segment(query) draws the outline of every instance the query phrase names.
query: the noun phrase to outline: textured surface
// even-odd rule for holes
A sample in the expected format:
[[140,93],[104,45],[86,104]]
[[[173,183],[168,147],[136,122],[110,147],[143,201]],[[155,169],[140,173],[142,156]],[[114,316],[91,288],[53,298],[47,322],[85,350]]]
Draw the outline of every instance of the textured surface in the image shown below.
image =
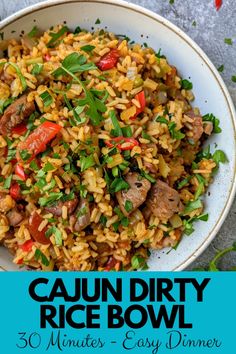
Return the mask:
[[[235,30],[236,4],[236,0],[223,0],[223,7],[217,12],[214,7],[214,0],[175,0],[173,5],[169,5],[169,0],[132,0],[131,2],[145,7],[161,15],[174,23],[188,34],[193,39],[197,42],[217,67],[223,64],[225,68],[222,74],[224,80],[236,105],[236,83],[233,83],[231,79],[232,75],[236,75],[236,34]],[[217,250],[231,245],[233,241],[236,241],[236,201],[235,201],[227,218],[223,226],[215,239],[205,252],[192,264],[191,268],[206,266]],[[2,19],[20,9],[39,2],[41,0],[1,0],[0,5],[0,17]],[[236,254],[231,254],[223,260],[221,264],[224,269],[236,264]],[[232,46],[224,43],[224,38],[232,38],[234,42]]]

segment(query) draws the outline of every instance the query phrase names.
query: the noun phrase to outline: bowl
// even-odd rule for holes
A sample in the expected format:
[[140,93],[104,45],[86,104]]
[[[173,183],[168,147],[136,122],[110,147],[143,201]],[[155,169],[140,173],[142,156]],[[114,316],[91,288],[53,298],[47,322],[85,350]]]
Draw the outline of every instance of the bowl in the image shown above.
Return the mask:
[[[140,43],[146,42],[157,51],[161,48],[162,52],[167,56],[169,62],[177,67],[182,77],[189,79],[193,82],[193,91],[196,97],[194,105],[200,108],[202,114],[211,113],[220,118],[222,133],[213,135],[208,141],[213,148],[216,143],[218,149],[224,150],[230,162],[221,166],[212,183],[204,200],[205,212],[209,213],[209,220],[205,222],[199,222],[195,224],[195,232],[190,236],[184,236],[176,250],[165,249],[160,251],[153,251],[149,259],[149,269],[153,271],[164,271],[183,270],[203,252],[218,232],[228,213],[235,194],[235,175],[236,157],[235,134],[236,123],[234,106],[227,89],[217,70],[208,58],[195,42],[188,37],[184,32],[162,17],[139,6],[119,0],[90,0],[86,1],[80,0],[54,0],[38,4],[27,8],[5,19],[0,26],[0,31],[5,33],[3,38],[18,37],[22,31],[29,32],[35,25],[44,30],[66,21],[68,27],[73,29],[77,26],[91,30],[98,28],[105,28],[117,34],[123,34]],[[0,246],[0,268],[7,270],[14,270],[19,269],[11,263],[11,257],[6,249]],[[96,19],[100,19],[100,24],[95,24]]]

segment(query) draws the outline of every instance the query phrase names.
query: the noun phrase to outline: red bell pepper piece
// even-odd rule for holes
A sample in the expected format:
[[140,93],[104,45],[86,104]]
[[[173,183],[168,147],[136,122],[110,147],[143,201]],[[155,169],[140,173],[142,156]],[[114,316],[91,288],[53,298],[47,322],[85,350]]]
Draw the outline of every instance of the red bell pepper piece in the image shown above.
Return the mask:
[[119,57],[119,53],[117,49],[111,49],[110,52],[104,55],[97,64],[98,68],[103,71],[111,69],[115,67],[117,63]]
[[21,135],[25,134],[27,130],[27,128],[26,124],[22,123],[11,129],[12,134],[16,134]]
[[21,249],[26,252],[30,252],[32,249],[32,245],[33,247],[34,243],[31,239],[27,241],[19,247],[21,248]]
[[18,164],[17,164],[15,168],[15,173],[21,180],[25,181],[27,178],[27,177],[22,166]]
[[28,161],[31,161],[38,154],[46,150],[46,146],[57,134],[61,129],[62,128],[60,125],[47,121],[38,126],[25,140],[18,145],[16,156],[18,161],[21,161],[20,151],[24,150],[28,150],[28,151],[31,156]]
[[18,260],[17,263],[19,265],[23,264],[23,258],[22,258]]
[[[109,148],[111,148],[115,147],[122,151],[129,150],[131,150],[134,146],[138,146],[139,144],[139,143],[136,139],[132,138],[120,137],[115,137],[110,140],[106,140],[105,143]],[[125,146],[121,146],[124,144],[125,144]],[[128,142],[129,144],[129,145],[127,144]]]
[[19,184],[16,182],[11,185],[9,193],[10,193],[11,197],[15,200],[19,200],[21,197],[21,192]]
[[146,104],[145,94],[144,91],[141,91],[141,92],[136,95],[135,94],[135,98],[140,104],[140,108],[137,107],[136,110],[136,114],[131,118],[130,119],[132,120],[136,119],[137,116],[144,111]]
[[46,230],[47,232],[47,227],[44,227],[43,230],[40,231],[38,230],[39,226],[43,220],[43,219],[35,210],[31,215],[29,219],[29,223],[28,228],[29,226],[29,231],[33,239],[38,242],[42,244],[50,244],[50,240],[45,236]]
[[110,257],[106,265],[105,270],[105,271],[109,271],[115,268],[118,272],[119,271],[121,264],[121,262],[117,260],[113,257]]
[[50,54],[45,54],[44,58],[47,62],[50,61],[51,57]]
[[223,1],[221,0],[215,0],[215,6],[217,11],[221,8]]

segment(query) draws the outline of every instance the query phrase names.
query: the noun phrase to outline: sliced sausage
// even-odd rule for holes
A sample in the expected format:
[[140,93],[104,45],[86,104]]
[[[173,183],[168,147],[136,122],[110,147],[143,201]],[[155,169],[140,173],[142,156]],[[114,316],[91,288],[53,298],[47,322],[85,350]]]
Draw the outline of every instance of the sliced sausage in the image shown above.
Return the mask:
[[16,227],[15,226],[19,225],[20,222],[24,219],[24,215],[21,213],[15,208],[13,209],[6,214],[8,215],[6,215],[8,219],[10,226]]
[[72,225],[73,225],[73,229],[77,232],[79,232],[86,228],[90,223],[90,213],[89,202],[86,200],[88,199],[81,198],[78,205],[76,210],[74,214],[72,215],[70,220]]
[[55,216],[60,217],[62,214],[62,207],[65,206],[67,207],[68,215],[71,215],[74,211],[76,207],[78,204],[78,199],[75,195],[75,197],[73,200],[69,200],[64,202],[60,201],[53,205],[54,206],[45,207],[45,211],[46,210],[50,213],[51,213]]
[[40,232],[38,229],[43,219],[35,210],[31,215],[29,219],[29,223],[28,228],[29,226],[29,231],[33,239],[38,242],[42,244],[46,245],[51,243],[49,239],[46,236],[47,227],[44,227]]
[[[123,190],[116,193],[116,197],[118,201],[121,210],[124,215],[127,216],[135,210],[142,204],[143,204],[147,197],[147,194],[151,187],[151,183],[146,179],[144,178],[139,174],[135,172],[128,173],[125,177],[126,182],[128,183],[130,187],[127,191]],[[129,207],[127,211],[125,207],[125,205],[126,207],[127,202],[131,202],[133,204],[129,205]]]
[[174,213],[181,211],[182,205],[180,201],[180,197],[177,191],[169,186],[168,184],[160,180],[158,180],[153,186],[150,191],[148,198],[146,202],[147,208],[150,212],[156,216],[161,219],[168,219],[172,217]]
[[1,134],[5,135],[11,131],[11,129],[19,124],[31,115],[35,110],[35,106],[33,102],[27,102],[27,95],[23,95],[18,99],[13,102],[5,111],[0,120],[0,134]]
[[194,120],[192,121],[194,122],[190,123],[191,126],[192,138],[195,143],[200,140],[201,137],[203,133],[203,123],[202,118],[200,115],[196,115],[193,110],[186,112],[186,115]]

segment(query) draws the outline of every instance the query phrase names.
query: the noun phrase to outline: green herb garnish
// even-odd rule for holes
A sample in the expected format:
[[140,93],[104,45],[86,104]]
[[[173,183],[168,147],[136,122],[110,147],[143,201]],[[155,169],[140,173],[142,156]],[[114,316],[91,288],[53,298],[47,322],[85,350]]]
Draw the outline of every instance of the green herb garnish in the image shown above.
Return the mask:
[[133,208],[133,204],[130,200],[126,200],[125,203],[124,207],[127,212],[130,212]]
[[130,188],[129,184],[122,178],[120,176],[119,178],[115,178],[111,184],[110,185],[110,189],[112,193],[115,193],[121,190],[126,190]]
[[11,185],[12,178],[12,174],[6,178],[3,186],[4,189],[9,189]]
[[39,205],[43,207],[44,206],[51,204],[52,204],[56,201],[60,199],[63,195],[63,193],[61,192],[54,192],[50,193],[47,197],[43,197],[39,198],[38,203],[39,201]]
[[51,235],[54,235],[55,239],[55,242],[57,246],[61,246],[62,244],[62,234],[60,230],[55,226],[51,226],[53,227],[48,228],[46,232],[45,231],[45,235],[48,239]]
[[183,215],[190,213],[193,211],[202,207],[202,203],[200,199],[196,199],[198,200],[191,201],[187,203],[184,210]]
[[96,46],[90,45],[84,45],[86,46],[82,46],[80,49],[88,53],[92,52],[95,47]]
[[148,268],[146,261],[143,257],[137,254],[135,254],[131,259],[131,265],[134,270],[136,270],[140,269],[144,270]]
[[28,37],[32,38],[36,36],[39,30],[38,30],[37,26],[34,26],[31,31],[27,34],[28,36]]
[[40,251],[42,250],[36,249],[35,253],[34,257],[35,255],[35,258],[37,261],[41,259],[42,264],[46,266],[49,266],[50,263],[46,256],[44,255],[45,254]]
[[224,41],[226,44],[231,45],[233,44],[233,42],[231,38],[225,38]]
[[90,156],[85,157],[87,156],[81,156],[80,160],[81,168],[81,172],[83,172],[89,168],[95,165],[95,161],[94,160],[93,155],[88,155]]
[[223,72],[224,70],[224,65],[222,64],[223,65],[219,66],[217,70],[220,72]]
[[43,101],[44,107],[48,107],[49,106],[53,103],[53,99],[51,95],[50,95],[48,91],[44,91],[41,95],[40,93],[40,96]]
[[193,86],[193,85],[189,80],[185,79],[184,79],[180,81],[181,85],[181,88],[187,90],[192,90]]
[[21,158],[23,161],[27,161],[31,156],[31,154],[27,151],[29,150],[24,150],[24,149],[20,151],[20,154]]
[[156,181],[156,179],[151,176],[151,175],[147,173],[143,170],[140,170],[141,176],[142,176],[148,180],[152,183],[155,183]]
[[34,64],[33,69],[32,67],[31,74],[34,75],[38,75],[42,72],[43,68],[43,64],[39,63],[35,63],[37,64]]
[[53,32],[50,32],[49,35],[51,36],[51,40],[47,43],[47,47],[51,47],[55,45],[58,39],[67,32],[69,31],[68,27],[67,26],[63,26],[57,33]]

